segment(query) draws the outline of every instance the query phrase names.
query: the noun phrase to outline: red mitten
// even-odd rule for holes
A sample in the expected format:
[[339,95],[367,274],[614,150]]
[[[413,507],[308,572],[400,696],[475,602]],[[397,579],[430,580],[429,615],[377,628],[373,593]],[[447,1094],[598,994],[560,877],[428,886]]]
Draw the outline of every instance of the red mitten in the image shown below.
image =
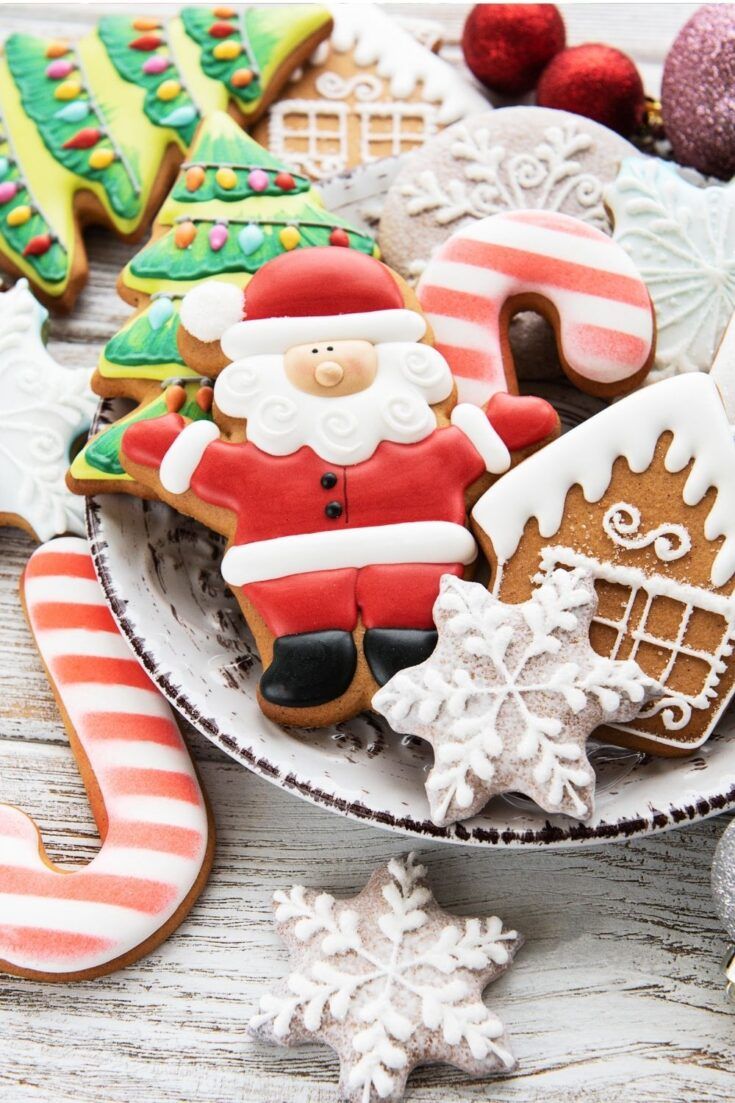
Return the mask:
[[554,408],[544,399],[533,396],[521,396],[498,392],[489,401],[486,407],[486,414],[491,424],[510,452],[520,451],[540,442],[549,437],[557,435],[560,429],[559,418]]
[[178,413],[171,413],[166,415],[132,424],[124,432],[121,444],[121,450],[128,459],[134,463],[157,469],[169,448],[186,424],[183,418]]

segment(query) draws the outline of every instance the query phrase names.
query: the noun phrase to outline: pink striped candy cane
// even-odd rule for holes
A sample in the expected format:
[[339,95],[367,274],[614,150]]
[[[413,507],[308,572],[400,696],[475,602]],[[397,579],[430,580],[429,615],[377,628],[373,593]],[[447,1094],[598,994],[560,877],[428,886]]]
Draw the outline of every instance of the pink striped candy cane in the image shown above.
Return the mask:
[[436,345],[448,362],[458,382],[459,399],[484,405],[495,392],[517,389],[507,333],[511,317],[522,308],[543,312],[556,327],[559,358],[568,377],[582,389],[605,397],[631,390],[647,373],[654,353],[654,315],[648,291],[632,261],[619,244],[597,229],[567,215],[535,209],[500,213],[471,223],[455,232],[435,253],[425,269],[418,287],[418,298],[434,330]]
[[36,824],[21,811],[8,805],[0,805],[0,966],[11,972],[50,979],[74,979],[109,972],[151,950],[176,927],[198,896],[211,866],[214,839],[202,790],[171,710],[129,650],[106,607],[85,540],[60,537],[41,546],[31,556],[20,586],[29,623],[61,710],[90,796],[102,841],[100,852],[86,867],[71,872],[58,869],[48,860]]

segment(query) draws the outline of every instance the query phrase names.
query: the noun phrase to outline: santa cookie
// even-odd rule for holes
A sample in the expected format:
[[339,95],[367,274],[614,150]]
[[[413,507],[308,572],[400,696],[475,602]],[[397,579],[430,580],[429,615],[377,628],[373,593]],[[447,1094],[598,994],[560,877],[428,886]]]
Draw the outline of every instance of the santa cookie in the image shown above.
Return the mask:
[[498,394],[488,408],[456,404],[453,378],[409,289],[381,262],[352,250],[316,248],[281,255],[262,267],[243,293],[227,284],[204,283],[183,300],[179,343],[189,366],[204,371],[214,356],[229,361],[215,380],[213,422],[188,423],[177,413],[131,426],[122,437],[122,462],[129,474],[179,510],[200,519],[229,538],[222,569],[254,633],[265,669],[260,685],[261,706],[271,719],[310,726],[335,722],[367,708],[375,690],[401,668],[423,660],[436,644],[432,609],[443,573],[461,577],[470,571],[478,550],[466,524],[466,511],[483,487],[558,430],[557,416],[545,401]]
[[643,389],[596,415],[501,480],[479,500],[472,514],[476,533],[493,569],[493,592],[506,602],[526,602],[535,583],[549,577],[557,567],[587,570],[595,580],[599,603],[592,621],[590,640],[600,654],[618,660],[635,660],[644,672],[663,687],[663,694],[634,719],[603,731],[607,740],[664,755],[686,754],[706,741],[735,689],[735,455],[731,429],[715,383],[704,374],[688,373]]

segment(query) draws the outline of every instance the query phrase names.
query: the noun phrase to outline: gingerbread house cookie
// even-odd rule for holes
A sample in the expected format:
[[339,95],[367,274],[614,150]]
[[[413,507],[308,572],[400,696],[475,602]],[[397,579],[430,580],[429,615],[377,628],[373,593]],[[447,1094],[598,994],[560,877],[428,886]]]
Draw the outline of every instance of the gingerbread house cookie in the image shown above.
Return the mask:
[[634,659],[666,692],[632,722],[602,731],[614,742],[666,755],[684,754],[706,741],[734,691],[735,667],[731,654],[735,624],[735,453],[731,427],[714,382],[705,375],[687,374],[638,392],[602,412],[496,483],[478,502],[472,514],[477,536],[492,565],[493,591],[507,601],[527,601],[535,583],[559,567],[589,569],[595,577],[599,603],[591,629],[591,643],[602,654],[618,659]]

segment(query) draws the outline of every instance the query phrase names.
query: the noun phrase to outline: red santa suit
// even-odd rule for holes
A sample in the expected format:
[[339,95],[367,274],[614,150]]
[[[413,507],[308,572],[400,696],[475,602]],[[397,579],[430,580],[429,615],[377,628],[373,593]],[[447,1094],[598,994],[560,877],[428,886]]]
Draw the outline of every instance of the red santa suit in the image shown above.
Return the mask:
[[201,501],[232,512],[236,518],[234,537],[223,559],[223,576],[231,587],[241,587],[276,636],[333,629],[353,631],[360,616],[365,627],[432,629],[432,611],[442,573],[460,575],[477,554],[474,540],[466,525],[465,490],[486,471],[501,473],[510,465],[509,452],[483,410],[463,404],[453,410],[451,426],[437,429],[415,444],[382,443],[365,461],[343,467],[324,460],[306,445],[287,456],[272,456],[252,444],[220,441],[218,429],[208,421],[186,425],[178,414],[136,424],[125,430],[124,454],[135,463],[160,470],[162,485],[177,494],[191,489]]

